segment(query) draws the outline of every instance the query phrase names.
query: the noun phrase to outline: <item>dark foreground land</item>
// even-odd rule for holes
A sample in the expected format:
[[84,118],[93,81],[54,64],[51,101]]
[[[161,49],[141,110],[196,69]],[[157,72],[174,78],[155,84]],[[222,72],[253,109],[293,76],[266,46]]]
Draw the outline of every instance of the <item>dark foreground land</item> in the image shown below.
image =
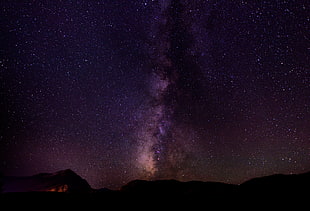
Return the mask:
[[235,185],[220,183],[192,181],[194,182],[181,182],[173,180],[146,181],[140,180],[132,181],[117,191],[107,190],[93,190],[89,192],[81,192],[77,193],[71,192],[64,193],[54,192],[23,192],[1,193],[0,198],[2,206],[9,206],[10,210],[15,207],[32,208],[38,208],[42,210],[63,209],[71,209],[82,208],[88,210],[116,210],[113,208],[141,208],[145,210],[165,210],[164,208],[186,208],[192,208],[189,210],[219,210],[213,208],[242,208],[250,210],[263,209],[268,209],[271,205],[275,208],[291,208],[294,210],[308,210],[310,202],[310,172],[297,175],[276,175],[265,177],[252,179],[240,185]]

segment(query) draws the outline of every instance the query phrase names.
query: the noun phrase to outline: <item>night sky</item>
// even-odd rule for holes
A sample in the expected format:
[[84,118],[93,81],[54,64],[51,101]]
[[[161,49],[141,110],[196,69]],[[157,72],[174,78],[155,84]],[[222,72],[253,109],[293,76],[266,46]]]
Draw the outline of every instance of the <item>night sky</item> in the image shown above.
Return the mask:
[[134,179],[165,179],[215,181],[237,184],[254,177],[279,173],[302,173],[310,169],[310,0],[117,0],[67,1],[37,0],[11,0],[0,2],[0,170],[3,175],[20,176],[71,169],[88,181],[93,188],[118,188]]

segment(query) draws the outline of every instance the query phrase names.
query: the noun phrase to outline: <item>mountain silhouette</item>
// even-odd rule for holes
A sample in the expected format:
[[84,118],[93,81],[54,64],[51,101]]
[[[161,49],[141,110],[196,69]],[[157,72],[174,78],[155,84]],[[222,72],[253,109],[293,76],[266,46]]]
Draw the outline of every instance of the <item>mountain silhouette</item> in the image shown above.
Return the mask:
[[90,186],[87,181],[83,179],[73,171],[69,169],[65,170],[59,171],[55,173],[43,173],[32,176],[24,177],[3,177],[3,192],[58,192],[79,193],[84,192],[86,193],[92,190]]
[[291,195],[292,193],[297,194],[302,194],[308,192],[310,188],[310,172],[300,174],[292,174],[288,175],[280,174],[256,178],[254,178],[241,184],[239,188],[241,192],[246,193],[263,193],[266,195]]
[[[121,187],[120,189],[115,191],[124,194],[136,194],[141,195],[145,194],[158,195],[180,195],[184,196],[197,195],[201,195],[220,196],[233,194],[248,193],[252,192],[255,193],[262,192],[283,194],[289,192],[296,192],[302,190],[306,190],[310,189],[310,172],[300,174],[292,174],[288,175],[280,174],[255,178],[249,180],[243,183],[238,185],[215,182],[191,181],[187,182],[183,182],[175,180],[156,180],[152,181],[142,180],[134,180]],[[112,190],[105,188],[95,190],[91,188],[87,181],[79,176],[73,170],[68,169],[52,173],[43,173],[31,176],[25,177],[3,176],[2,181],[2,193],[13,192],[56,192],[79,193],[88,193],[92,192],[101,193],[111,192]]]
[[65,170],[54,173],[44,173],[26,177],[3,177],[1,183],[3,184],[2,191],[0,195],[0,203],[7,204],[11,206],[22,202],[31,205],[35,205],[39,202],[52,206],[56,209],[59,209],[59,204],[63,204],[70,208],[83,206],[89,209],[92,207],[109,206],[126,208],[130,207],[134,208],[139,205],[148,204],[152,206],[169,205],[174,209],[177,207],[181,208],[190,205],[192,210],[194,205],[198,210],[202,206],[208,207],[225,208],[248,208],[247,205],[250,204],[256,208],[266,208],[265,204],[286,207],[287,203],[292,203],[294,207],[304,205],[308,203],[308,192],[310,188],[310,172],[301,174],[296,174],[286,175],[280,174],[256,178],[251,179],[239,185],[211,182],[195,181],[183,182],[175,180],[157,180],[153,181],[139,180],[133,180],[122,187],[118,190],[111,190],[104,188],[95,190],[91,188],[89,184],[72,170]]
[[163,180],[151,181],[139,180],[135,180],[130,182],[126,185],[122,187],[120,191],[124,193],[142,195],[159,196],[157,195],[166,196],[204,196],[215,197],[220,195],[223,196],[231,194],[237,191],[237,185],[228,184],[216,182],[206,182],[198,181],[182,182],[175,180]]

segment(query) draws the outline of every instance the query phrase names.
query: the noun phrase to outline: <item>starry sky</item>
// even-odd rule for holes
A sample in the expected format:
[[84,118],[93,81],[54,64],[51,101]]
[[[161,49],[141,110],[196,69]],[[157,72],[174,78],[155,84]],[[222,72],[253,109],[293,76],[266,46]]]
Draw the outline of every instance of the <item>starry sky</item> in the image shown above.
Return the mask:
[[70,168],[88,181],[93,188],[107,187],[116,189],[134,179],[165,179],[215,181],[237,184],[254,177],[279,173],[301,173],[310,170],[310,6],[309,0],[99,0],[86,1],[78,0],[38,0],[18,1],[0,1],[0,172],[5,175],[25,176],[43,172],[52,172]]

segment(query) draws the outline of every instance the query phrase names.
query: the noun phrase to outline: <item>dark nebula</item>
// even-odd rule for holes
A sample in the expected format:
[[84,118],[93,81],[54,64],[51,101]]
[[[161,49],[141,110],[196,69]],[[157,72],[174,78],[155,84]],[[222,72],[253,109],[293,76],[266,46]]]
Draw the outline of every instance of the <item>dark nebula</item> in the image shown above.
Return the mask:
[[95,188],[116,188],[135,179],[175,179],[183,181],[195,180],[240,183],[250,178],[278,173],[302,173],[310,170],[310,53],[310,20],[309,1],[301,0],[230,1],[226,0],[167,0],[37,1],[12,1],[0,2],[1,23],[0,74],[0,174],[20,176],[71,169],[84,178]]

